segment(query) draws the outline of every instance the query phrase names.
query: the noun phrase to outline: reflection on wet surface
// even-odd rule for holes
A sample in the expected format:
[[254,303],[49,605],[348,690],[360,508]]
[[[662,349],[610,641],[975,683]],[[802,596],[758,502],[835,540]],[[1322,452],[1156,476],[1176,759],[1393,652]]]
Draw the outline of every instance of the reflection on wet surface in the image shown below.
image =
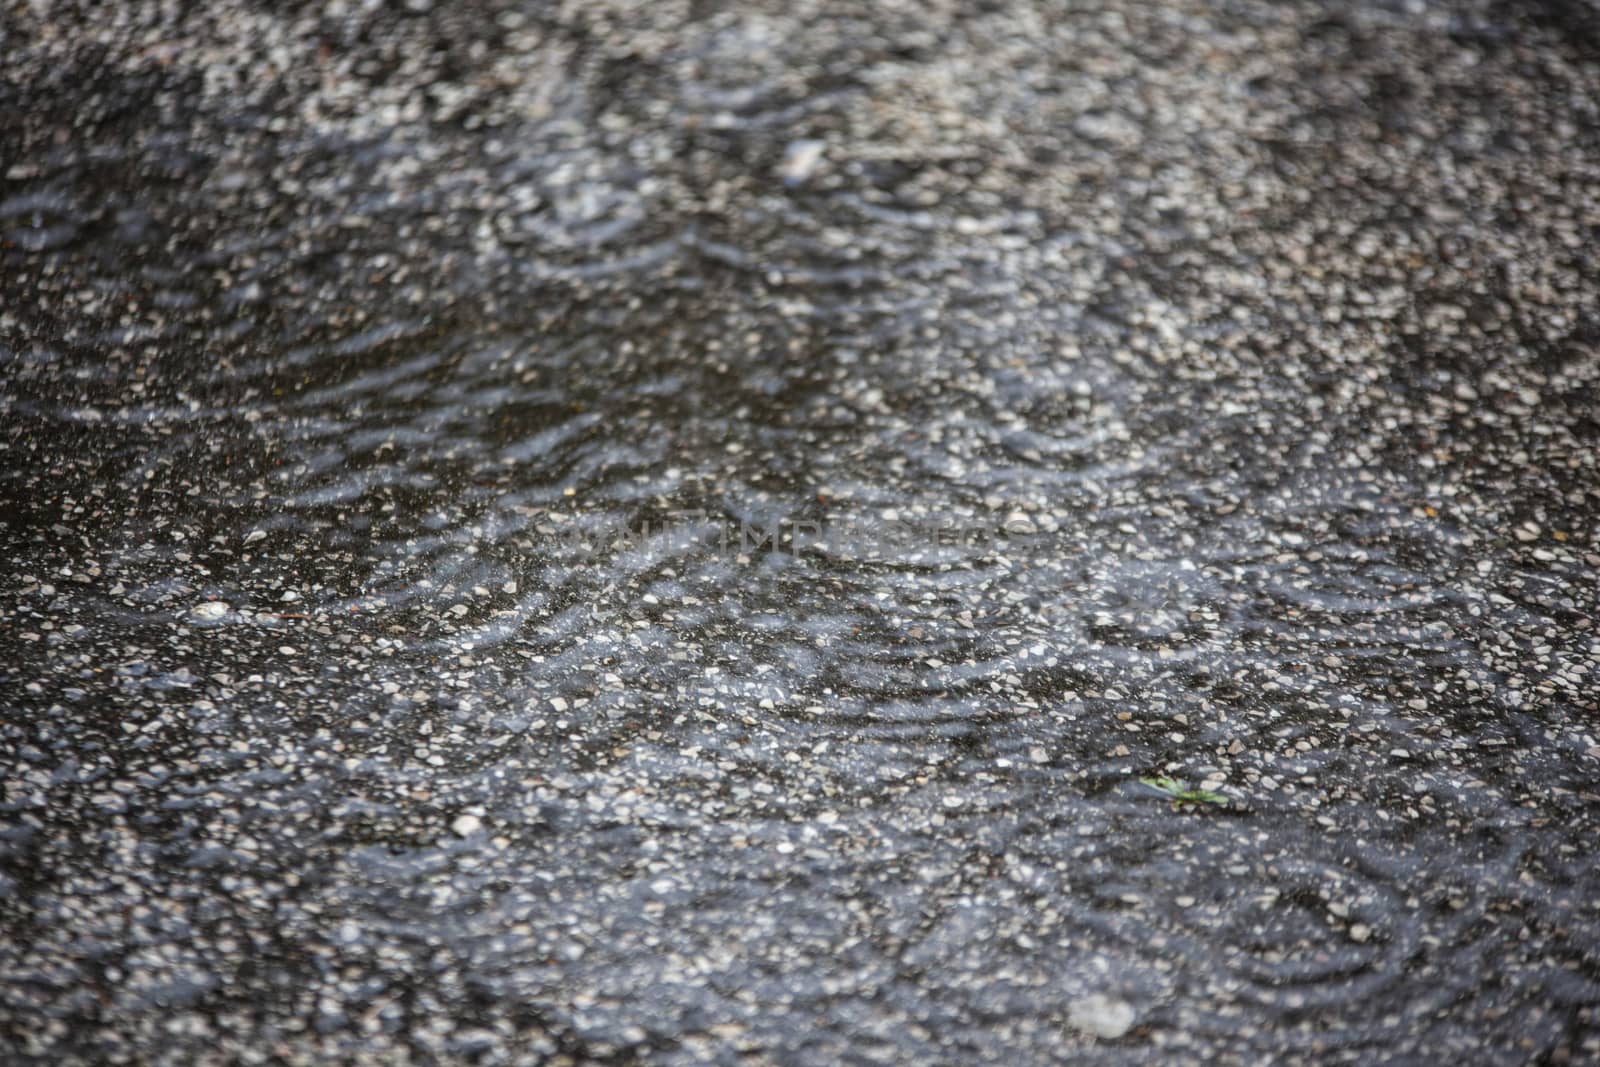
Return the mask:
[[[0,376],[5,596],[0,1035],[40,1060],[363,1059],[375,1062],[1037,1060],[1092,1047],[1105,1059],[1594,1058],[1600,997],[1595,721],[1600,211],[1595,18],[1557,5],[1026,5],[854,9],[410,4],[317,13],[232,2],[182,22],[136,6],[114,19],[19,7],[0,30]],[[794,522],[856,531],[943,521],[1012,534],[956,545],[728,544],[724,533]],[[1226,803],[1175,804],[1139,780],[1158,776],[1223,794]]]

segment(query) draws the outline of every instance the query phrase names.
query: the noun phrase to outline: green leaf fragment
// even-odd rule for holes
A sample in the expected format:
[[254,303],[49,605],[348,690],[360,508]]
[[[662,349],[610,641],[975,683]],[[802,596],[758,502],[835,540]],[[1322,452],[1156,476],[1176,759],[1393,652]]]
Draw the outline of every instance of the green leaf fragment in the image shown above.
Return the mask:
[[1220,793],[1200,788],[1193,788],[1175,779],[1167,777],[1146,777],[1138,780],[1143,784],[1169,797],[1177,803],[1192,803],[1227,804],[1230,798]]

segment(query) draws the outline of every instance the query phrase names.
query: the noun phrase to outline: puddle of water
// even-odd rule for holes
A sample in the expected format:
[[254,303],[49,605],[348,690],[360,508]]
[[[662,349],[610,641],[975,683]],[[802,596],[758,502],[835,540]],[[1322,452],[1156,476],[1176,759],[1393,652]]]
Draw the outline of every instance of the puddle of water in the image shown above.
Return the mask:
[[[64,21],[22,15],[0,128],[0,326],[6,598],[3,1008],[8,1042],[53,1060],[229,1050],[503,1063],[542,1055],[671,1061],[997,1060],[1095,1044],[1110,1059],[1596,1054],[1595,702],[1597,279],[1586,247],[1597,75],[1580,26],[1377,6],[1342,14],[1234,4],[1153,11],[820,16],[660,10],[299,20],[245,6],[207,25],[95,29],[104,50],[67,41]],[[1174,806],[1140,778],[1208,787],[1227,803]]]

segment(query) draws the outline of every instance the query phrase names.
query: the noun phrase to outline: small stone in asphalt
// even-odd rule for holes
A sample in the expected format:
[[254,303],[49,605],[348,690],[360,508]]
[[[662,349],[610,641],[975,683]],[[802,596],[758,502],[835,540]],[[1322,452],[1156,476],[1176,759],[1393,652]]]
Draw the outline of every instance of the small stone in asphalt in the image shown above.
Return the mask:
[[1077,1029],[1100,1039],[1113,1040],[1123,1037],[1132,1027],[1137,1017],[1133,1007],[1124,1001],[1101,994],[1093,994],[1074,1003],[1069,1010],[1068,1017],[1070,1023]]

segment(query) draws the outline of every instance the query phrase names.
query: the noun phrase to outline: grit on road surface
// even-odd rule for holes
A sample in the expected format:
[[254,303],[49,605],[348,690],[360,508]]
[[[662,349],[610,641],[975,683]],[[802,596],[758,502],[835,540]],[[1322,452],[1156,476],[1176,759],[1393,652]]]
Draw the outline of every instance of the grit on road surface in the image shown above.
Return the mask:
[[1043,1063],[1600,1061],[1600,632],[1600,9],[1582,0],[1528,2],[590,3],[3,3],[0,42],[0,1056],[7,1064]]

